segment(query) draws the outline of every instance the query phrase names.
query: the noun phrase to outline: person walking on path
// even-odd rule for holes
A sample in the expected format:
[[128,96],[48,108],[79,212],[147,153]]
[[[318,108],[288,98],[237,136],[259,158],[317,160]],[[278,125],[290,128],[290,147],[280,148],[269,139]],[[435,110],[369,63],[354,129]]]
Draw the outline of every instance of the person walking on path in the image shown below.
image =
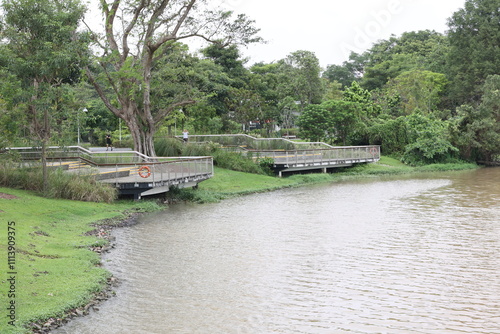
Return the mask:
[[189,132],[185,129],[183,131],[183,139],[184,143],[187,143],[188,141],[188,136]]
[[111,139],[111,135],[109,134],[107,134],[105,139],[106,143],[106,150],[107,152],[110,147],[111,151],[113,151],[113,148]]

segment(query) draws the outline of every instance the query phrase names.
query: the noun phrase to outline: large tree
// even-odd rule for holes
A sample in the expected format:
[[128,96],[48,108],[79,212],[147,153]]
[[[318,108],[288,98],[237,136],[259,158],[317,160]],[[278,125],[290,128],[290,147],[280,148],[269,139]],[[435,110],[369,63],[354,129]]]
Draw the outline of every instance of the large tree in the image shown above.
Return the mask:
[[492,75],[487,78],[482,90],[483,92],[479,106],[463,105],[457,109],[458,117],[455,119],[454,134],[456,146],[460,148],[461,153],[464,158],[479,161],[484,161],[489,162],[494,161],[498,161],[500,154],[500,75]]
[[389,80],[396,77],[405,71],[409,71],[417,69],[442,73],[446,59],[448,45],[446,37],[441,34],[434,31],[425,30],[416,32],[405,32],[399,37],[392,36],[387,40],[383,40],[376,43],[365,54],[367,61],[365,65],[365,70],[361,84],[364,87],[371,90],[382,87]]
[[[5,0],[2,5],[4,16],[3,43],[0,50],[4,65],[19,82],[21,88],[12,95],[8,96],[12,103],[12,107],[16,106],[21,113],[19,118],[25,116],[31,133],[42,145],[42,158],[45,168],[45,148],[51,136],[51,124],[55,116],[65,112],[64,107],[65,84],[71,84],[79,80],[78,76],[81,57],[80,50],[87,50],[85,40],[77,31],[78,25],[83,16],[84,8],[78,0]],[[46,188],[47,173],[44,167],[44,188]]]
[[264,102],[258,93],[257,88],[253,86],[251,79],[251,72],[243,66],[246,60],[242,59],[239,51],[236,45],[232,45],[228,47],[223,47],[218,44],[214,44],[202,50],[203,55],[214,62],[225,76],[226,84],[222,90],[212,92],[210,100],[217,103],[218,107],[218,113],[222,118],[224,125],[230,124],[229,120],[243,124],[253,121],[262,119],[263,114],[262,109]]
[[291,96],[300,103],[301,109],[310,104],[316,104],[321,103],[325,88],[324,83],[320,76],[321,69],[318,59],[314,53],[309,51],[300,50],[291,53],[284,59],[280,61],[280,65],[282,84],[279,88],[284,96]]
[[402,115],[409,115],[419,110],[425,114],[428,114],[436,110],[448,82],[444,74],[436,73],[430,71],[416,70],[411,70],[402,73],[389,81],[385,87],[388,94],[396,95],[400,103],[400,111]]
[[218,43],[225,46],[255,42],[261,40],[255,35],[258,31],[244,14],[233,18],[232,12],[209,9],[209,0],[162,0],[158,1],[138,0],[114,0],[110,2],[101,0],[100,5],[105,21],[105,33],[103,39],[97,39],[100,53],[97,63],[100,67],[100,72],[89,66],[85,70],[93,85],[109,110],[124,121],[130,130],[134,143],[134,150],[155,157],[153,138],[158,126],[170,112],[194,103],[195,99],[187,93],[178,95],[168,106],[158,107],[152,104],[151,93],[154,64],[167,54],[166,50],[171,47],[173,42],[198,37],[211,43]]
[[342,65],[328,65],[325,71],[323,72],[322,77],[329,80],[331,82],[337,81],[344,87],[349,87],[353,81],[360,81],[363,75],[365,66],[369,56],[368,53],[359,54],[352,52],[349,57],[349,60],[342,63]]
[[333,124],[331,112],[322,106],[318,105],[308,105],[300,115],[297,122],[300,128],[300,133],[301,137],[309,140],[315,142],[327,141],[332,142],[335,136],[335,131]]
[[330,113],[330,123],[334,130],[336,141],[343,145],[352,144],[352,141],[363,136],[364,125],[361,119],[362,117],[362,107],[361,103],[341,100],[330,100],[322,103],[321,106]]
[[498,0],[467,0],[464,7],[453,14],[448,22],[449,30],[448,34],[451,47],[449,57],[449,68],[453,84],[452,94],[457,104],[469,103],[471,102],[478,103],[481,97],[481,88],[488,75],[500,74],[500,5]]

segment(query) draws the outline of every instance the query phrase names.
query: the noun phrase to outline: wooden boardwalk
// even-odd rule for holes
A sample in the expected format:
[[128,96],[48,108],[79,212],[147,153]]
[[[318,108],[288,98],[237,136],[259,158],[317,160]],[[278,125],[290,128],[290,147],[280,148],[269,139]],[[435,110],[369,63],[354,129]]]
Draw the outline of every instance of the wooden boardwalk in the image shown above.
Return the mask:
[[276,174],[281,177],[286,173],[319,170],[326,172],[334,168],[345,167],[351,166],[355,164],[376,162],[380,160],[380,146],[376,145],[360,146],[332,146],[328,144],[320,142],[300,142],[294,141],[284,138],[256,138],[249,135],[195,135],[190,137],[190,142],[200,143],[213,142],[217,143],[230,150],[235,150],[252,157],[256,160],[262,158],[269,158],[273,160],[272,167]]
[[260,151],[256,152],[259,157],[273,158],[273,170],[281,177],[285,173],[313,170],[320,170],[325,173],[332,168],[349,167],[355,164],[376,162],[380,160],[380,146],[357,146],[355,147],[337,147],[326,149],[296,150],[294,151]]
[[[91,151],[78,146],[62,147],[50,147],[48,154],[48,165],[53,168],[62,168],[69,173],[75,173],[95,176],[101,182],[111,184],[117,189],[120,195],[132,195],[135,199],[139,199],[143,196],[165,193],[172,187],[182,188],[189,187],[195,187],[201,182],[213,176],[213,157],[170,157],[166,158],[158,157],[152,158],[133,151]],[[24,164],[40,164],[40,150],[31,148],[9,148],[16,151],[21,155]]]

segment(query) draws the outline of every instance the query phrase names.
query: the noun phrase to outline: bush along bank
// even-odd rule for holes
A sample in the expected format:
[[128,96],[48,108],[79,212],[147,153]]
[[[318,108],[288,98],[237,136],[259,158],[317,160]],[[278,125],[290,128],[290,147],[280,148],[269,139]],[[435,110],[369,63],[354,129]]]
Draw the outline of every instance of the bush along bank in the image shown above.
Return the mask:
[[[113,204],[83,202],[39,197],[34,192],[0,188],[0,220],[4,222],[0,251],[4,256],[0,289],[0,302],[4,313],[0,325],[0,332],[10,334],[31,333],[44,333],[66,321],[73,316],[84,314],[98,302],[113,294],[109,286],[117,281],[101,266],[100,254],[111,247],[109,239],[111,228],[122,223],[131,224],[133,220],[125,220],[140,212],[156,210],[160,208],[157,204],[149,202],[117,202]],[[7,310],[8,305],[12,310]]]
[[0,186],[11,188],[31,190],[50,198],[60,198],[80,201],[112,203],[117,197],[117,190],[108,184],[98,182],[93,175],[78,175],[66,173],[60,169],[48,169],[47,183],[48,187],[44,193],[43,188],[43,177],[41,168],[20,168],[14,163],[8,160],[4,160],[0,162]]

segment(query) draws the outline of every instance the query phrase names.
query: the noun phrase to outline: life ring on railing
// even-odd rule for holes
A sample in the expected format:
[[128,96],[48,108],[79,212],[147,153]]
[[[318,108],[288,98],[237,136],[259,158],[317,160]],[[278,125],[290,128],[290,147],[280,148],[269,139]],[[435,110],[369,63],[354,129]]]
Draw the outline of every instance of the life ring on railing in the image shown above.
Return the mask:
[[147,166],[143,166],[139,168],[138,171],[139,176],[143,178],[147,178],[151,175],[151,171],[149,167]]
[[377,148],[373,147],[371,148],[370,149],[370,153],[374,158],[378,153],[378,152]]

